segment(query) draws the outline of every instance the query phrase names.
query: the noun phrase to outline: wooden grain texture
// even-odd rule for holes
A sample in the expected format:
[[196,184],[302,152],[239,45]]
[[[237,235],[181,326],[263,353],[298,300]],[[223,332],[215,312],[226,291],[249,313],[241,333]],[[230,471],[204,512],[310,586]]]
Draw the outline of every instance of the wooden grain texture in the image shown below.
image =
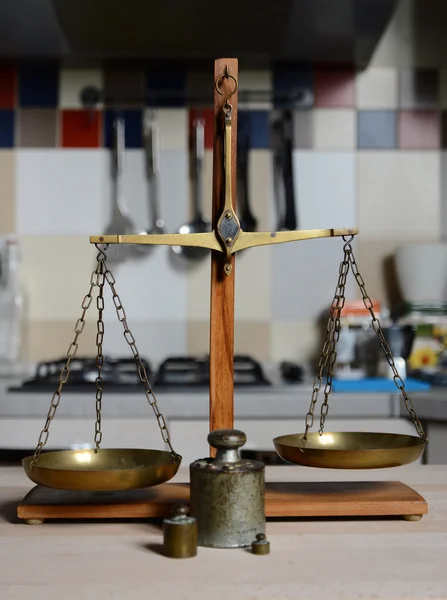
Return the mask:
[[[427,503],[416,491],[400,482],[362,481],[352,482],[267,482],[266,487],[266,517],[311,517],[378,516],[420,515],[428,513]],[[40,487],[33,488],[18,507],[17,514],[20,519],[77,519],[162,518],[169,515],[173,504],[189,502],[189,485],[185,483],[170,483],[152,488],[127,492],[107,493],[71,492]]]
[[[232,261],[233,270],[230,276],[223,274],[224,255],[212,250],[211,265],[210,338],[210,393],[209,422],[210,430],[233,428],[234,420],[234,304],[235,260],[233,254]],[[214,88],[214,124],[213,167],[212,222],[213,229],[215,229],[224,204],[223,185],[224,177],[222,147],[222,108],[226,98],[225,92],[230,92],[234,87],[234,81],[230,78],[222,80],[221,87],[225,94],[221,95]],[[230,101],[233,107],[232,118],[232,198],[234,210],[236,208],[236,150],[237,128],[237,93],[232,96]],[[228,68],[231,75],[238,79],[238,59],[220,59],[215,61],[214,81]],[[215,453],[211,448],[211,457]]]
[[[419,492],[428,501],[429,513],[418,522],[408,522],[400,518],[268,519],[266,533],[271,545],[270,555],[257,557],[244,549],[220,550],[199,547],[196,558],[182,560],[167,559],[163,554],[163,536],[159,521],[144,520],[47,522],[35,528],[16,520],[17,503],[32,485],[21,467],[0,467],[0,600],[134,600],[163,598],[205,600],[323,600],[442,600],[447,598],[447,465],[412,465],[396,468],[367,471],[316,469],[293,466],[266,466],[266,481],[371,481],[399,479]],[[175,476],[178,482],[188,482],[189,469],[185,467]]]

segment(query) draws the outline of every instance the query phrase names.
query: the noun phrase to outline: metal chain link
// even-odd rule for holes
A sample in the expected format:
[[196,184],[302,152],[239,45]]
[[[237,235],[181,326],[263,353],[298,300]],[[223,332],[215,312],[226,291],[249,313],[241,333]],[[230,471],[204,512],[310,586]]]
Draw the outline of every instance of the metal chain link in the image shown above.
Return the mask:
[[105,269],[103,274],[111,289],[113,301],[119,321],[122,323],[124,330],[124,337],[132,351],[137,368],[139,377],[143,385],[145,393],[149,403],[154,411],[161,434],[163,440],[169,447],[172,455],[175,460],[179,460],[179,456],[174,450],[171,441],[167,425],[164,417],[159,410],[156,399],[148,379],[146,370],[140,358],[138,350],[136,346],[135,339],[128,326],[125,312],[118,294],[117,293],[115,287],[116,282],[113,275],[104,262]]
[[31,469],[36,465],[42,450],[48,441],[50,425],[55,416],[60,401],[62,389],[69,377],[70,373],[70,364],[72,360],[76,355],[78,348],[78,339],[85,327],[85,315],[92,302],[92,294],[94,287],[98,285],[100,273],[100,263],[98,258],[98,263],[96,269],[92,272],[90,280],[90,287],[81,304],[82,312],[81,316],[77,321],[74,328],[75,334],[74,340],[70,345],[67,352],[67,360],[60,373],[59,380],[59,386],[52,398],[46,420],[45,425],[40,434],[33,458],[30,464]]
[[104,326],[103,316],[104,304],[104,287],[105,257],[99,253],[98,258],[99,271],[98,273],[97,284],[99,288],[97,299],[97,307],[98,311],[97,328],[96,340],[97,350],[96,363],[98,374],[95,380],[96,386],[96,416],[94,442],[95,442],[95,452],[99,451],[102,440],[101,420],[103,385],[103,380],[101,375],[101,371],[104,361],[102,349],[103,348]]
[[314,381],[310,407],[305,419],[305,431],[301,443],[300,449],[304,450],[309,429],[313,426],[314,420],[314,412],[320,390],[323,383],[323,376],[325,368],[327,367],[327,372],[326,383],[324,391],[324,401],[321,407],[320,425],[319,434],[323,433],[325,420],[329,409],[329,397],[332,390],[333,370],[337,355],[336,347],[340,334],[340,317],[341,311],[345,303],[345,291],[347,275],[350,267],[349,258],[349,251],[346,243],[344,249],[344,255],[339,267],[339,276],[333,300],[331,306],[331,313],[326,327],[327,337],[319,361],[319,371]]
[[372,328],[378,337],[387,361],[393,372],[393,379],[396,386],[400,391],[404,400],[406,408],[413,422],[417,432],[425,444],[429,441],[425,433],[422,425],[416,413],[412,402],[405,390],[405,385],[398,372],[389,346],[383,334],[381,326],[379,321],[375,315],[372,302],[366,291],[364,280],[360,274],[355,259],[351,245],[349,240],[345,245],[349,250],[349,255],[350,267],[360,289],[365,307],[370,313],[372,320]]

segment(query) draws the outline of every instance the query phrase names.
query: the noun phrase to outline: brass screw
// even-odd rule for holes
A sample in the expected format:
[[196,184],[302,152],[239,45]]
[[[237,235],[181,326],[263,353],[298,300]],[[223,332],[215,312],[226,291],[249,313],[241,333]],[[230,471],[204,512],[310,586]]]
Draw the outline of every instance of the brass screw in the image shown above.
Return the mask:
[[227,245],[231,245],[233,241],[233,238],[229,237],[227,238],[226,238],[225,242]]
[[105,238],[101,237],[98,239],[102,242],[104,239]]
[[232,217],[232,213],[229,211],[228,210],[225,214],[226,219],[231,219]]

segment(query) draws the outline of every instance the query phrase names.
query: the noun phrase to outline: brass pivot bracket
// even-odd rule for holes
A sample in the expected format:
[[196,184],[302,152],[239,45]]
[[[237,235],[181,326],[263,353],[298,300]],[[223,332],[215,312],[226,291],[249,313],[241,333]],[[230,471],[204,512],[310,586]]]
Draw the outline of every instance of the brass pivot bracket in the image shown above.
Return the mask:
[[223,78],[231,78],[234,82],[234,88],[229,92],[224,104],[223,109],[224,134],[223,139],[224,171],[224,205],[223,210],[216,227],[218,235],[222,244],[225,255],[225,262],[224,271],[226,275],[230,275],[232,271],[231,256],[234,250],[234,247],[241,231],[240,223],[236,213],[233,208],[232,195],[232,163],[231,159],[232,147],[232,116],[233,108],[229,100],[236,92],[238,88],[238,83],[236,78],[229,73],[228,67],[225,67],[224,73],[217,78],[216,83],[216,89],[220,95],[224,94],[220,88],[220,83]]

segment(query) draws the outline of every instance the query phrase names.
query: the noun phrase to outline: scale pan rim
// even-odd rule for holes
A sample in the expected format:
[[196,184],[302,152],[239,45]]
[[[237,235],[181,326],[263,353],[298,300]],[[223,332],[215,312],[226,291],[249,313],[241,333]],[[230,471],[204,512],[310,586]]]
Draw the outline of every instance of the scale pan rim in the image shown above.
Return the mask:
[[[96,454],[94,449],[67,450],[44,452],[40,455],[39,460],[33,469],[29,468],[34,456],[27,456],[22,461],[22,465],[28,478],[35,483],[41,486],[64,490],[93,491],[116,491],[145,488],[161,484],[173,478],[177,472],[182,461],[181,455],[176,462],[169,451],[150,449],[128,448],[104,448]],[[91,460],[84,460],[90,456],[99,463],[96,469]]]
[[[287,463],[319,468],[346,469],[365,469],[388,468],[400,466],[414,462],[421,456],[427,444],[420,437],[407,434],[384,433],[374,432],[325,432],[322,437],[318,432],[308,433],[308,443],[304,451],[300,451],[300,443],[304,433],[277,436],[273,441],[277,454]],[[331,437],[335,443],[331,446]]]

